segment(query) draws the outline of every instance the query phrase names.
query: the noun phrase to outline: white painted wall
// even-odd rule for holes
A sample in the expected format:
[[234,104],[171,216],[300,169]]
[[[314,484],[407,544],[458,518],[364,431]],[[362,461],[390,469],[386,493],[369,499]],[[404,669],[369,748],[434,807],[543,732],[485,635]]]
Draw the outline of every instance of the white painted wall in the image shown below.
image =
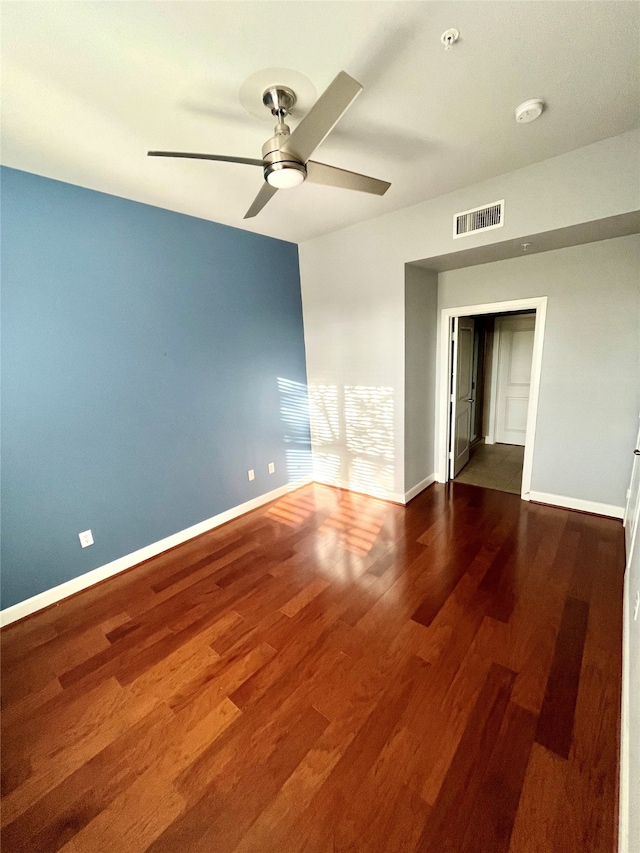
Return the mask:
[[[405,493],[405,434],[404,413],[405,387],[405,263],[478,246],[556,229],[640,209],[640,131],[634,131],[378,218],[299,245],[308,377],[311,390],[316,386],[380,388],[390,389],[394,402],[392,422],[392,483],[388,494]],[[461,240],[452,240],[452,214],[505,197],[505,227]],[[337,437],[331,452],[347,478],[353,453],[344,429]]]
[[[335,276],[332,253],[323,261],[323,248],[307,254],[307,262],[300,267],[307,269],[308,282],[303,291],[303,313],[311,419],[311,436],[314,453],[314,476],[316,480],[401,501],[404,492],[403,441],[404,406],[404,266],[401,265],[399,281],[390,287],[395,271],[394,261],[388,261],[385,269],[375,265],[365,244],[356,244],[348,251],[349,263]],[[371,438],[363,443],[352,435],[346,408],[349,397],[356,393],[383,395],[391,402],[391,420],[373,424],[369,431]],[[367,457],[369,451],[380,470],[376,482],[363,483],[358,471],[361,459]],[[389,445],[388,459],[383,457],[376,450],[381,438]]]
[[434,456],[435,430],[435,402],[437,335],[437,297],[438,277],[435,272],[408,265],[405,269],[405,437],[405,493],[432,477],[435,471]]
[[439,309],[464,305],[538,296],[548,296],[547,314],[532,479],[532,491],[623,507],[628,483],[629,453],[635,439],[633,422],[640,404],[639,345],[640,236],[635,235],[442,273],[439,277]]

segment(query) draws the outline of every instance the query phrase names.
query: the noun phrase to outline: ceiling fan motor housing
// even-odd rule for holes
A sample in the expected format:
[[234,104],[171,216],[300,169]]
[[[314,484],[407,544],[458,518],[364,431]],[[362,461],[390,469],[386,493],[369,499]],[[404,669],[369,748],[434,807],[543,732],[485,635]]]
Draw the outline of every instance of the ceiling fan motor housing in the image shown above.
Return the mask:
[[306,179],[307,173],[305,164],[296,159],[290,154],[281,150],[290,135],[290,128],[281,120],[275,128],[275,135],[262,146],[262,155],[265,162],[264,175],[266,181],[273,186],[282,189],[295,187]]

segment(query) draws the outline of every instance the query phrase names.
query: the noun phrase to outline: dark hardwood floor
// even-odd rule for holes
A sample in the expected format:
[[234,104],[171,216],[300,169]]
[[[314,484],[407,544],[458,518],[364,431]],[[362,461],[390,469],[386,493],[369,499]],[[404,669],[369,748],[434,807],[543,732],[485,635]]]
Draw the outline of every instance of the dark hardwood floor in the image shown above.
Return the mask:
[[308,486],[2,631],[2,851],[221,853],[508,853],[612,853],[616,850],[623,540],[620,522],[524,502],[514,495],[455,483],[428,489],[405,508],[323,486]]

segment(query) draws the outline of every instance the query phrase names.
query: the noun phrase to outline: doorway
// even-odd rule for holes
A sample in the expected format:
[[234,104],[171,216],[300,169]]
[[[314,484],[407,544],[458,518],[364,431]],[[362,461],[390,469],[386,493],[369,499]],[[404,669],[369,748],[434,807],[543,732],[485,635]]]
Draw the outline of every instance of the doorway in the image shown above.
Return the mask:
[[460,482],[517,494],[521,494],[524,451],[535,324],[535,312],[527,311],[457,318],[457,353],[452,354],[456,361],[454,396],[456,418],[452,431],[452,445],[457,449],[451,464],[450,476]]
[[439,381],[439,431],[437,453],[440,469],[437,479],[442,483],[450,479],[518,494],[529,500],[546,307],[546,297],[508,302],[445,309],[441,312]]

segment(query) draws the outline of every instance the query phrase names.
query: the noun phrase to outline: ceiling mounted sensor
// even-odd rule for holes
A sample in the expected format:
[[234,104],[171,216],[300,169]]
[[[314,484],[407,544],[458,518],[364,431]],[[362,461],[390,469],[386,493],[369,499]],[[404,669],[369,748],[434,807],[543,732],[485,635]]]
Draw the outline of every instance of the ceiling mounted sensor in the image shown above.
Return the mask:
[[441,41],[447,51],[459,40],[460,36],[459,31],[455,28],[450,28],[441,35],[440,41]]
[[245,219],[256,216],[278,190],[293,188],[307,180],[311,183],[332,186],[380,195],[384,194],[390,186],[388,182],[320,163],[309,159],[314,150],[322,143],[362,90],[362,86],[342,70],[302,119],[292,133],[285,120],[298,102],[297,91],[283,83],[270,83],[262,93],[262,103],[276,120],[274,135],[262,146],[262,159],[185,152],[149,151],[147,156],[198,159],[246,164],[262,167],[265,182],[246,214]]
[[532,99],[520,104],[515,111],[515,118],[518,123],[529,123],[540,117],[545,107],[544,101],[540,99]]

